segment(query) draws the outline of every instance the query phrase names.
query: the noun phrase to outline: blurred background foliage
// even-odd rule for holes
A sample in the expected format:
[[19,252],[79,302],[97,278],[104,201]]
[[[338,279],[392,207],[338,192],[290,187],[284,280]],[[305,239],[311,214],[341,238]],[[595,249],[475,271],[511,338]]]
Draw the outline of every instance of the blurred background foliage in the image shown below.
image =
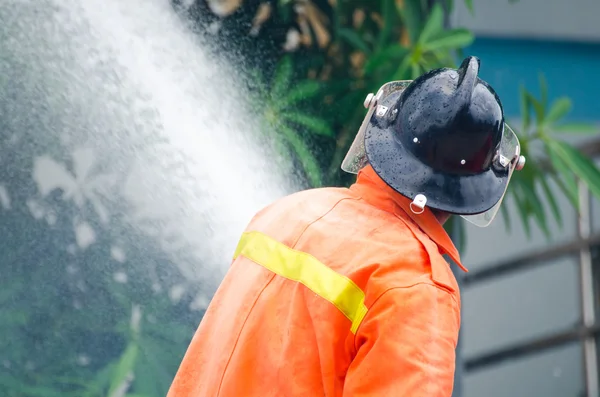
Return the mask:
[[[449,28],[448,18],[454,3],[449,0],[418,0],[338,1],[334,0],[232,1],[195,1],[184,7],[179,0],[174,2],[185,17],[193,20],[199,33],[215,45],[215,51],[225,51],[235,60],[243,60],[250,70],[261,70],[251,75],[250,91],[258,93],[257,109],[264,117],[265,127],[280,144],[280,148],[293,156],[311,187],[349,185],[354,177],[341,172],[340,165],[366,113],[363,104],[364,97],[388,81],[413,79],[429,70],[442,67],[456,67],[464,55],[463,49],[474,41],[474,35],[469,30],[458,27]],[[509,123],[517,133],[528,161],[525,170],[514,175],[508,194],[518,204],[519,220],[510,220],[505,206],[501,209],[509,228],[515,223],[529,233],[531,225],[535,223],[549,236],[548,219],[553,216],[561,225],[561,213],[548,184],[552,180],[563,190],[574,207],[578,206],[576,180],[582,180],[596,197],[600,197],[600,171],[580,150],[563,140],[565,134],[598,134],[597,128],[587,125],[565,124],[562,120],[571,110],[571,101],[566,96],[548,104],[545,76],[540,76],[540,97],[536,98],[530,91],[539,87],[521,87],[521,124]],[[446,226],[460,244],[466,245],[462,220],[453,218]],[[464,0],[471,12],[477,12],[471,0]]]
[[[53,247],[73,245],[77,239],[72,227],[79,222],[79,209],[61,199],[65,192],[55,191],[41,198],[31,180],[33,154],[20,151],[3,125],[0,164],[12,174],[5,184],[14,192],[1,221],[3,259],[0,299],[1,358],[0,389],[4,397],[65,396],[155,397],[164,396],[203,312],[189,310],[193,292],[179,294],[160,288],[155,279],[177,279],[178,275],[147,274],[144,270],[150,262],[158,272],[176,268],[150,240],[135,252],[129,250],[125,260],[114,245],[115,238],[136,233],[118,218],[100,221],[89,199],[83,206],[95,225],[103,225],[95,243],[75,256]],[[453,1],[413,0],[198,0],[194,1],[172,0],[182,19],[214,49],[248,71],[248,92],[263,123],[264,133],[275,141],[283,154],[293,157],[292,172],[300,171],[309,187],[350,185],[354,178],[339,171],[341,162],[365,114],[363,99],[387,81],[411,79],[433,68],[456,65],[463,55],[462,49],[472,43],[474,34],[463,28],[449,28],[448,19]],[[566,125],[561,121],[572,105],[567,97],[548,103],[545,80],[540,76],[540,98],[531,94],[527,86],[521,90],[522,116],[519,125],[512,125],[519,135],[528,163],[524,171],[515,174],[509,192],[519,205],[520,220],[509,220],[512,226],[529,228],[532,221],[546,230],[549,215],[560,220],[561,211],[548,187],[549,178],[555,181],[577,207],[576,181],[581,180],[600,198],[600,172],[586,156],[560,138],[562,134],[598,132],[586,125]],[[25,140],[39,140],[39,151],[54,150],[56,158],[68,158],[54,143],[45,143],[31,130]],[[33,206],[52,207],[51,220],[34,216]],[[455,220],[447,225],[454,237],[460,238],[462,222]],[[66,269],[63,278],[50,274],[57,269]],[[118,276],[125,265],[128,274]],[[549,208],[539,205],[543,197]],[[475,13],[471,1],[465,1]]]

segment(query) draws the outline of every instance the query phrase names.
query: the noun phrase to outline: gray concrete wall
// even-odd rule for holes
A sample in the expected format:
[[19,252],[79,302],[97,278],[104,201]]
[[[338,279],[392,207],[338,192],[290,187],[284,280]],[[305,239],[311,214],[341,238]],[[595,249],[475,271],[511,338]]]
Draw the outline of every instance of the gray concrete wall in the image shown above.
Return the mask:
[[600,24],[598,20],[600,16],[600,1],[596,0],[519,0],[515,1],[505,0],[473,0],[475,11],[473,16],[466,7],[463,0],[455,0],[455,7],[451,20],[453,25],[466,27],[472,29],[477,35],[507,37],[556,39],[600,42]]

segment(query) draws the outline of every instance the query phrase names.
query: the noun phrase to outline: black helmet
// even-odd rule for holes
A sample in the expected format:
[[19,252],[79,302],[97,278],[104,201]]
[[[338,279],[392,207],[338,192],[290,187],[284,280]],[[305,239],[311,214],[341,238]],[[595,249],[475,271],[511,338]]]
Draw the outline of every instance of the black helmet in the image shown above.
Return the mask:
[[[432,208],[454,214],[465,215],[482,214],[494,209],[492,214],[488,213],[483,223],[480,219],[473,223],[483,226],[489,224],[495,214],[504,195],[513,170],[524,165],[525,159],[521,157],[518,139],[504,121],[503,109],[499,98],[491,86],[477,77],[481,61],[475,57],[465,58],[458,70],[446,68],[437,69],[423,75],[411,82],[394,82],[384,85],[376,95],[368,98],[369,112],[353,146],[342,168],[350,172],[356,171],[368,162],[387,184],[403,195]],[[364,150],[362,159],[355,156]]]

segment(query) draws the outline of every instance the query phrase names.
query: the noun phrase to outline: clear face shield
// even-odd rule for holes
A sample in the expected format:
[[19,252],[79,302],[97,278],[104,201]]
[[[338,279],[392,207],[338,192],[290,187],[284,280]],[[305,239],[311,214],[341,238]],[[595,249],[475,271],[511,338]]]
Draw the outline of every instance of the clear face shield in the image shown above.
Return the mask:
[[[511,178],[514,171],[522,169],[525,163],[525,158],[520,155],[520,146],[518,138],[512,129],[505,122],[501,141],[498,150],[492,162],[492,167],[496,167],[501,170],[507,173],[507,181],[505,190],[498,202],[491,208],[483,213],[471,215],[459,215],[464,219],[473,224],[479,227],[485,227],[489,226],[497,214],[501,205]],[[381,87],[375,95],[370,94],[365,101],[365,106],[368,110],[359,130],[350,148],[341,165],[342,170],[349,173],[356,174],[369,163],[368,162],[365,147],[365,132],[375,112],[388,110],[378,105],[381,99],[393,94],[403,92],[410,84],[412,80],[405,80],[403,81],[396,81],[387,83]],[[411,199],[418,199],[414,197]]]
[[498,202],[491,208],[483,213],[472,215],[461,215],[462,218],[479,227],[486,227],[490,225],[496,216],[504,199],[509,184],[514,171],[522,169],[525,163],[525,157],[520,155],[520,146],[518,138],[512,129],[505,123],[501,141],[496,155],[493,160],[492,167],[501,167],[507,170],[507,182],[504,192]]
[[410,80],[396,81],[387,83],[381,87],[375,95],[370,94],[365,101],[364,105],[368,110],[359,130],[351,146],[342,163],[341,167],[343,171],[357,175],[359,171],[366,166],[368,162],[365,147],[365,132],[369,124],[373,114],[376,111],[379,100],[395,93],[400,93],[408,87],[412,81]]

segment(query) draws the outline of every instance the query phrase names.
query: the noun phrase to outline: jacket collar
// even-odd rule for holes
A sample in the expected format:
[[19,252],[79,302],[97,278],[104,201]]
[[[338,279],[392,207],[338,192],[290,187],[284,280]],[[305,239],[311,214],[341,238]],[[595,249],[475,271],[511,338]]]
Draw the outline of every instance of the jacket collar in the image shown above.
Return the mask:
[[431,240],[435,242],[443,254],[448,254],[453,261],[464,271],[469,271],[462,265],[458,251],[446,231],[429,208],[425,206],[425,211],[418,215],[413,213],[410,208],[411,200],[401,195],[384,182],[376,173],[369,164],[359,172],[356,183],[349,188],[358,194],[366,201],[370,204],[385,211],[392,213],[404,219],[409,219],[419,227]]

